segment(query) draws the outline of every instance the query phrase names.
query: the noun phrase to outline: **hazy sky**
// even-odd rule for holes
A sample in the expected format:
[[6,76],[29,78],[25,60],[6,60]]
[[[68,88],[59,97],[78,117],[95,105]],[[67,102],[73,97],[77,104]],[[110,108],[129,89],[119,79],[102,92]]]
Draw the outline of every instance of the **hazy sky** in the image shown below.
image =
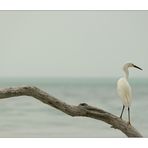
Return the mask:
[[147,77],[148,75],[148,11],[0,11],[0,77],[6,76],[15,77],[69,77],[118,77],[122,75],[122,65],[127,62],[131,62],[143,68],[145,71],[131,70],[130,76]]

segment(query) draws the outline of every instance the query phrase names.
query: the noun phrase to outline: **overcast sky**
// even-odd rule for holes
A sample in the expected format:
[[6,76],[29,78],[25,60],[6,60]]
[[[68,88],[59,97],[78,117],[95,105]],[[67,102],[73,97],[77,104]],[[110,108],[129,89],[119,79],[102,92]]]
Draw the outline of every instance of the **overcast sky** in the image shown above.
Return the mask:
[[0,11],[0,77],[74,77],[118,77],[122,75],[122,65],[127,62],[131,62],[143,68],[145,71],[134,70],[130,70],[130,75],[134,77],[148,77],[148,11]]

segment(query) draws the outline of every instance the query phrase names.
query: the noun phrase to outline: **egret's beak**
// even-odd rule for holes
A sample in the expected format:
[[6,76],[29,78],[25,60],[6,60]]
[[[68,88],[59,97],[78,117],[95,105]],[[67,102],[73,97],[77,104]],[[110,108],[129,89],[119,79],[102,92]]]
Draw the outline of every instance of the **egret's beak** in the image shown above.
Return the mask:
[[133,64],[133,68],[134,67],[138,69],[143,70],[143,69]]

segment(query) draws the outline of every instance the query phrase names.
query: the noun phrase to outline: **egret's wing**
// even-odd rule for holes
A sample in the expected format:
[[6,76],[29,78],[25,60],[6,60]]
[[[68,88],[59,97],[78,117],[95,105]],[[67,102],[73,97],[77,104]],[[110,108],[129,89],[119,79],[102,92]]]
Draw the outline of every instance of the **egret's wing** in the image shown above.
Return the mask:
[[125,78],[122,78],[118,80],[117,85],[117,89],[118,93],[121,98],[124,105],[126,106],[130,106],[131,105],[132,97],[132,91],[130,86],[128,82]]

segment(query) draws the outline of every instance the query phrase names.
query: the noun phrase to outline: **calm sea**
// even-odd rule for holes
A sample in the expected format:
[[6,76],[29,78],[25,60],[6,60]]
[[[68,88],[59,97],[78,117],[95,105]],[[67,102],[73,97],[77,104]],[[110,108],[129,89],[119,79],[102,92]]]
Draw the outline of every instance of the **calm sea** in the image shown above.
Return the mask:
[[[113,129],[107,124],[101,121],[84,117],[72,117],[65,114],[31,97],[22,96],[6,99],[0,99],[0,137],[127,137],[118,130]],[[36,86],[43,90],[47,92],[51,95],[57,98],[70,104],[77,105],[83,102],[103,109],[112,113],[116,115],[120,115],[121,110],[122,106],[121,102],[116,92],[116,83],[117,79],[102,78],[36,78],[10,78],[4,79],[0,78],[0,87],[3,88],[12,86],[16,86],[27,85]],[[148,79],[142,79],[132,78],[130,82],[133,89],[134,97],[133,102],[131,108],[131,118],[133,126],[146,137],[148,137],[148,99]],[[127,110],[125,110],[123,118],[127,121]]]

